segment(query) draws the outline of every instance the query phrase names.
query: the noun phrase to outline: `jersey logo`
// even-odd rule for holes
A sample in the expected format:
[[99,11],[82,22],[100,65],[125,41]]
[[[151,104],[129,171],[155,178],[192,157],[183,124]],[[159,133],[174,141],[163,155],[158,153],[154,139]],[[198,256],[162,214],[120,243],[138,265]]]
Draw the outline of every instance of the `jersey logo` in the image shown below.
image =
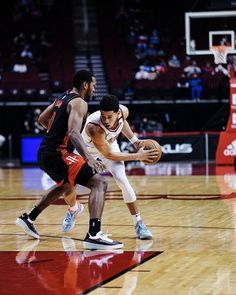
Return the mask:
[[67,156],[66,158],[68,161],[69,165],[73,163],[75,163],[79,161],[75,158],[71,156]]
[[60,108],[63,102],[62,100],[57,100],[55,103],[55,107],[56,107]]

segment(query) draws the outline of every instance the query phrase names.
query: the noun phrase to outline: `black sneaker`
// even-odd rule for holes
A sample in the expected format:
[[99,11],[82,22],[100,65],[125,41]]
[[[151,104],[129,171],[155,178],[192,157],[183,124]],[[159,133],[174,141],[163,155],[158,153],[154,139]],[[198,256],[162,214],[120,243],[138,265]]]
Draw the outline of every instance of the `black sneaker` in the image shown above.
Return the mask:
[[86,249],[95,250],[109,250],[121,248],[124,246],[123,243],[121,243],[117,241],[113,241],[113,240],[108,238],[107,235],[103,234],[100,230],[95,236],[91,236],[88,232],[85,238],[83,243],[83,247]]
[[34,224],[28,221],[28,215],[25,213],[24,213],[16,220],[15,224],[21,227],[25,232],[26,233],[31,236],[37,239],[40,239],[40,237],[38,233],[35,228]]

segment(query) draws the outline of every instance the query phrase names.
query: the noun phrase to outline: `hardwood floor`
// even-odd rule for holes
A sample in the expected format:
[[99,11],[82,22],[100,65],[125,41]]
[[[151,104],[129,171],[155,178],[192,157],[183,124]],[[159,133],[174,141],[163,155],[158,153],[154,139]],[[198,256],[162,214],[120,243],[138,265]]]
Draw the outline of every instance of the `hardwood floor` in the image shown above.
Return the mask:
[[[25,294],[24,285],[18,289],[27,277],[35,281],[35,288],[31,290],[36,294],[78,294],[90,292],[94,294],[186,294],[190,295],[201,294],[236,294],[236,261],[235,257],[236,247],[236,175],[234,167],[216,167],[213,174],[205,175],[178,175],[174,172],[170,175],[141,175],[129,176],[130,181],[136,192],[141,215],[155,238],[151,241],[136,240],[133,222],[119,190],[112,177],[106,176],[109,184],[107,198],[102,221],[104,232],[112,233],[112,238],[124,242],[124,249],[117,251],[83,251],[82,242],[88,227],[87,190],[81,187],[78,188],[78,197],[85,206],[85,212],[78,218],[74,229],[66,235],[61,232],[60,226],[66,210],[64,201],[60,200],[45,210],[37,219],[36,226],[41,235],[40,241],[29,239],[15,224],[15,219],[22,213],[31,209],[44,192],[52,183],[39,169],[0,169],[0,208],[1,212],[0,223],[0,266],[8,275],[8,281],[0,279],[1,294],[13,294],[13,290],[18,290],[20,294]],[[57,275],[62,280],[56,283]],[[9,276],[13,270],[15,275]]]

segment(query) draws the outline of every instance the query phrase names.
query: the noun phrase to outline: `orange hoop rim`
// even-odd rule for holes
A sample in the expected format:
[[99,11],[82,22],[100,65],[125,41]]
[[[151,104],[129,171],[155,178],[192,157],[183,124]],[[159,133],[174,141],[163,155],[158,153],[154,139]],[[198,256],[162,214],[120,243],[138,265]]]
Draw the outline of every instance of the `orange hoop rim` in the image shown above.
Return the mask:
[[212,52],[218,52],[222,53],[226,52],[231,49],[231,46],[223,45],[213,45],[215,46],[211,46],[210,49]]

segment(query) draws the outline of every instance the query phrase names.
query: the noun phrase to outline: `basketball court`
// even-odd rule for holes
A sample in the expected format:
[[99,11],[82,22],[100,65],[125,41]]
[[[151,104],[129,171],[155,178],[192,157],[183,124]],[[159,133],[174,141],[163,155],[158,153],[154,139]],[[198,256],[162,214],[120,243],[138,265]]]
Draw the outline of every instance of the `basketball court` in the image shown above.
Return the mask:
[[[160,162],[156,165],[126,166],[130,182],[137,194],[141,215],[153,234],[153,240],[136,240],[132,219],[122,198],[121,192],[110,175],[105,175],[109,185],[102,221],[104,232],[112,233],[112,238],[124,242],[124,248],[112,251],[88,251],[83,249],[82,243],[88,228],[88,191],[80,186],[77,191],[77,197],[85,207],[83,214],[78,217],[74,228],[68,235],[61,232],[61,224],[67,207],[62,198],[48,208],[37,219],[36,226],[41,236],[40,240],[31,239],[15,225],[16,218],[22,213],[31,209],[53,182],[38,168],[0,169],[0,205],[1,209],[0,226],[0,263],[2,271],[0,281],[1,294],[45,294],[100,294],[154,294],[171,295],[236,294],[236,173],[234,152],[229,155],[224,154],[225,147],[232,146],[231,150],[235,151],[234,142],[236,138],[236,102],[234,90],[236,84],[233,75],[231,81],[230,108],[231,112],[226,130],[220,136],[215,163],[210,163],[206,157],[201,163],[183,162]],[[227,60],[227,53],[232,60],[235,51],[236,11],[210,12],[186,13],[185,21],[186,27],[186,52],[190,55],[214,55],[216,63],[224,64]],[[203,32],[205,27],[202,39],[198,40],[199,32]]]
[[[34,240],[22,233],[14,223],[20,212],[30,209],[40,197],[45,189],[52,184],[49,178],[39,170],[30,168],[10,170],[1,170],[1,255],[1,269],[5,269],[1,277],[1,289],[6,294],[25,294],[26,290],[39,294],[75,294],[86,293],[93,290],[92,294],[140,294],[152,293],[154,289],[156,294],[227,294],[236,294],[235,276],[236,268],[235,260],[236,242],[236,215],[235,210],[236,202],[235,185],[236,173],[234,168],[230,166],[220,167],[210,164],[208,168],[204,165],[159,163],[159,175],[147,175],[149,170],[139,169],[141,175],[129,176],[130,180],[137,193],[142,216],[154,235],[153,241],[136,240],[131,218],[122,199],[121,193],[111,177],[106,176],[109,186],[103,218],[103,230],[112,233],[112,238],[125,242],[122,250],[108,251],[83,251],[82,241],[86,233],[88,220],[87,191],[81,187],[78,191],[78,197],[85,206],[85,211],[82,216],[78,217],[76,227],[68,234],[62,234],[60,227],[66,208],[64,200],[60,200],[45,211],[37,221],[37,228],[41,235],[41,240]],[[9,276],[12,277],[9,285]]]

